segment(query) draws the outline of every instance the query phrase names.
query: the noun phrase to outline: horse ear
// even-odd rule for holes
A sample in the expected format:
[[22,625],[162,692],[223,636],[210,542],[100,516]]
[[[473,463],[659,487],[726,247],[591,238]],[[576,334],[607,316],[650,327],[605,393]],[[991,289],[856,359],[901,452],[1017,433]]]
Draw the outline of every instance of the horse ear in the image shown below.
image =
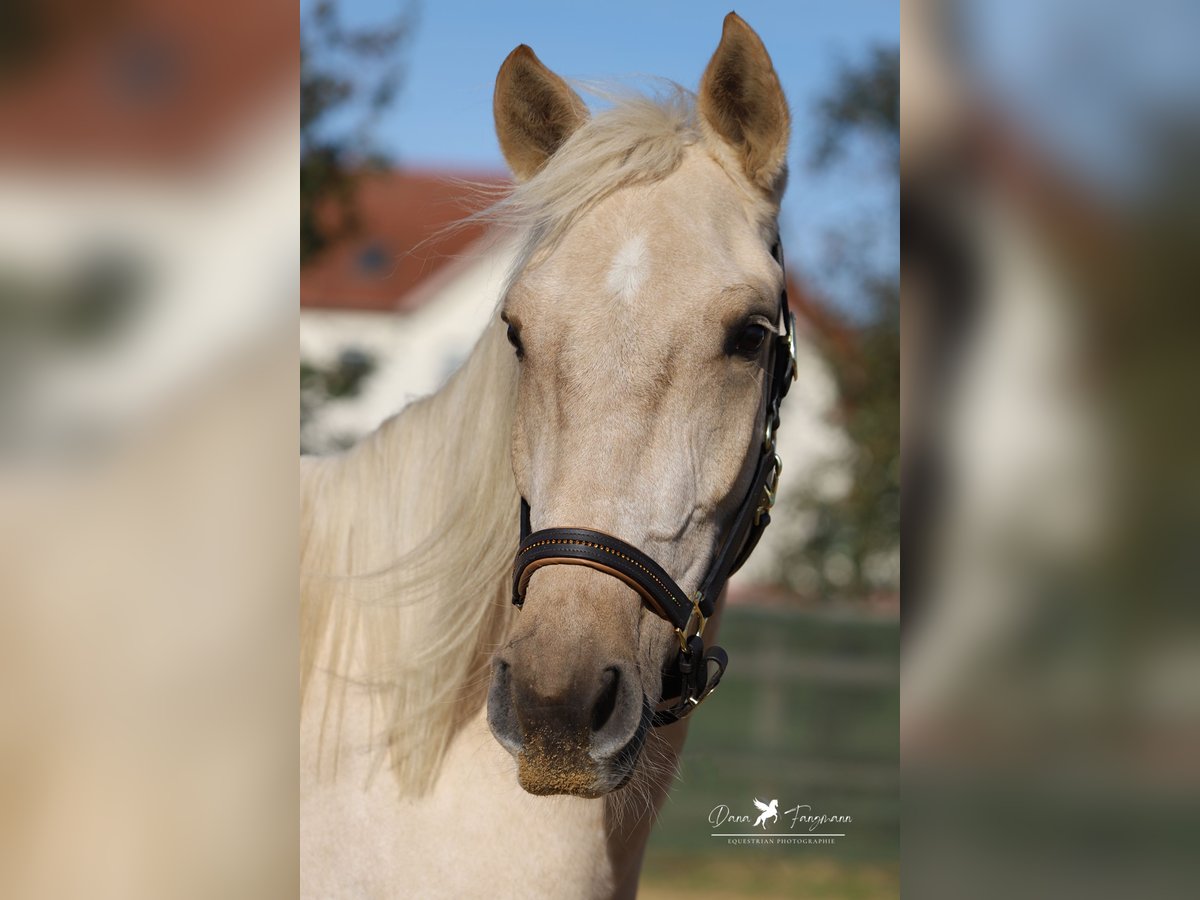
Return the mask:
[[786,158],[790,124],[790,117],[785,97],[770,58],[760,38],[736,13],[730,12],[724,20],[722,38],[702,77],[698,100],[698,107],[703,128],[736,151],[748,178],[776,199],[781,195],[786,176]]
[[512,51],[502,65],[497,76],[493,105],[496,131],[502,151],[510,168],[518,181],[525,181],[534,175],[566,139],[588,119],[588,113],[585,104],[563,79],[548,69],[527,45],[522,44]]

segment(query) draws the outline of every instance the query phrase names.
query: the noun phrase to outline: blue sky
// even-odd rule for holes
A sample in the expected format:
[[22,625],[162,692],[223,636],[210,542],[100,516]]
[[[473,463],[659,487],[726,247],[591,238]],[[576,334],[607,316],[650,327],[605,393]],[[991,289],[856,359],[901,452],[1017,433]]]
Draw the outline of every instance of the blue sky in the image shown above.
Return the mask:
[[[733,7],[764,38],[793,110],[792,176],[782,219],[789,260],[819,282],[820,235],[831,225],[859,218],[885,219],[882,229],[895,235],[895,245],[882,252],[899,256],[894,190],[881,183],[874,168],[863,159],[836,173],[816,175],[807,170],[806,158],[813,141],[811,108],[845,61],[860,59],[873,43],[899,43],[899,4],[885,0],[768,0],[667,2],[618,0],[586,3],[544,0],[441,0],[423,0],[415,36],[405,51],[407,77],[395,104],[376,125],[375,144],[405,166],[491,171],[505,168],[493,131],[491,103],[495,73],[508,52],[519,43],[528,43],[548,66],[565,77],[588,80],[641,75],[666,77],[693,89],[719,39],[723,16]],[[404,0],[341,0],[346,24],[364,24],[391,15]]]
[[1123,195],[1153,181],[1156,146],[1163,130],[1196,121],[1200,113],[1200,55],[1197,51],[1197,35],[1200,31],[1200,5],[1193,0],[1144,0],[1135,4],[1096,0],[1059,0],[1051,5],[1039,0],[976,0],[959,12],[967,54],[991,96],[997,99],[1035,140],[1077,178],[1088,179],[1094,186]]

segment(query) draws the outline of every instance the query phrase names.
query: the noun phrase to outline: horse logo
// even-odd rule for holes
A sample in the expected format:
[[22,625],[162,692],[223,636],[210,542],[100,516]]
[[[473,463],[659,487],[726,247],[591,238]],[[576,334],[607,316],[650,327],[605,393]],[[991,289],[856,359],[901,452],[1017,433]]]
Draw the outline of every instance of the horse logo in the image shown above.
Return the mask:
[[754,827],[761,825],[765,832],[766,826],[766,819],[771,818],[774,822],[778,821],[777,799],[772,799],[769,805],[761,802],[756,797],[753,802],[755,806],[761,813],[755,822]]

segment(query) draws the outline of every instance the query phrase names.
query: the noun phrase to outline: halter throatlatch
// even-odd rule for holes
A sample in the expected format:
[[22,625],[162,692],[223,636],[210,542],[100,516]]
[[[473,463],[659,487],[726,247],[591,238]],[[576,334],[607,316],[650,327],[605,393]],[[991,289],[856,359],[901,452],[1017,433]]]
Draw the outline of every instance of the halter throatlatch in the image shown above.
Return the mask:
[[[588,566],[620,580],[637,592],[647,608],[674,625],[680,648],[663,677],[663,701],[679,699],[672,705],[653,714],[653,726],[669,725],[685,717],[715,690],[728,665],[727,653],[715,645],[705,650],[702,633],[729,578],[747,560],[770,521],[770,511],[775,502],[782,462],[775,448],[780,405],[796,375],[795,322],[788,303],[786,283],[780,297],[780,315],[783,331],[771,341],[764,382],[766,406],[764,433],[750,488],[726,529],[720,545],[698,589],[690,596],[655,560],[615,536],[589,529],[572,527],[531,530],[529,505],[521,500],[521,540],[513,567],[513,603],[520,609],[531,576],[537,569],[551,565]],[[783,268],[782,245],[776,243],[772,254]]]

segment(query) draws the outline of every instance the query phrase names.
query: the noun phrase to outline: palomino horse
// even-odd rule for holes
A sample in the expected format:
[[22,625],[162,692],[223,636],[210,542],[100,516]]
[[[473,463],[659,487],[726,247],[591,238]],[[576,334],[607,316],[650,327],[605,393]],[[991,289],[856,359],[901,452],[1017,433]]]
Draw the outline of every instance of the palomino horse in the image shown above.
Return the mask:
[[500,68],[493,101],[499,142],[518,184],[489,213],[521,234],[519,261],[495,316],[464,365],[437,394],[412,404],[342,457],[302,460],[302,884],[306,897],[633,897],[651,823],[674,775],[686,723],[650,728],[667,670],[682,654],[676,630],[626,582],[601,566],[546,565],[530,577],[520,611],[509,601],[522,498],[528,501],[528,529],[583,525],[642,549],[688,593],[699,587],[754,481],[771,404],[764,399],[779,338],[790,333],[779,307],[784,275],[774,253],[790,120],[777,76],[760,38],[732,13],[696,94],[620,98],[596,115],[524,45],[513,51]]

